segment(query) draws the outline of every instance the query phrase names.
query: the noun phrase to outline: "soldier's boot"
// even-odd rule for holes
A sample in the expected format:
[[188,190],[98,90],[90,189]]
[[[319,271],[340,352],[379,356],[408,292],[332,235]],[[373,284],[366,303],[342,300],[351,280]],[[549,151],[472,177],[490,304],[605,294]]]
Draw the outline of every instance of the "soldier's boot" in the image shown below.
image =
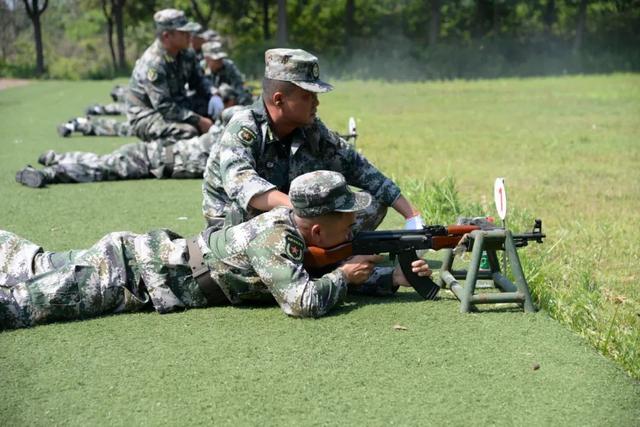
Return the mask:
[[24,168],[18,171],[15,176],[16,182],[20,183],[26,186],[33,188],[40,188],[44,187],[48,183],[53,182],[53,177],[45,171],[36,169],[29,165]]
[[40,155],[38,158],[38,163],[44,166],[50,166],[56,164],[54,163],[58,163],[55,160],[56,153],[52,150],[48,150]]
[[71,135],[71,133],[75,132],[76,130],[75,124],[75,120],[69,120],[68,122],[61,124],[57,127],[57,131],[60,136],[63,137],[67,137]]
[[84,135],[95,135],[95,132],[93,130],[93,125],[90,119],[86,117],[78,117],[73,120],[74,128],[76,132],[80,132]]
[[20,314],[25,312],[14,299],[11,289],[9,286],[0,285],[0,331],[7,329],[11,329],[28,326],[21,317]]
[[92,105],[88,107],[85,111],[86,115],[104,115],[105,113],[104,107],[100,105],[96,104],[97,105]]

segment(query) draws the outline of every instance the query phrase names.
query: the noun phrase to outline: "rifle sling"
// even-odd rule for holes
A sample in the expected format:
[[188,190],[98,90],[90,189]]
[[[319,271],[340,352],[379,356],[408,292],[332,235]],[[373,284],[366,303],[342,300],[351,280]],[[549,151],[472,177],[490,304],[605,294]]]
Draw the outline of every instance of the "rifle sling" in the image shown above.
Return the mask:
[[192,272],[192,275],[210,305],[222,305],[230,303],[228,299],[218,284],[213,279],[209,273],[210,272],[209,268],[204,261],[202,252],[197,241],[200,236],[197,236],[186,239],[189,256],[188,262]]

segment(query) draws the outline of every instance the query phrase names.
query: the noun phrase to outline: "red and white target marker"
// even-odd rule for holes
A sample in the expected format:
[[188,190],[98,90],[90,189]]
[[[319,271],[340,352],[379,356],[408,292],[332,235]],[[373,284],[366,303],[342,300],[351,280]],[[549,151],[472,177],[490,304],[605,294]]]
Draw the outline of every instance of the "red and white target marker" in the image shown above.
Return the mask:
[[504,178],[496,178],[494,185],[494,198],[497,211],[499,217],[504,221],[506,217],[507,209],[507,200],[506,195],[505,182]]

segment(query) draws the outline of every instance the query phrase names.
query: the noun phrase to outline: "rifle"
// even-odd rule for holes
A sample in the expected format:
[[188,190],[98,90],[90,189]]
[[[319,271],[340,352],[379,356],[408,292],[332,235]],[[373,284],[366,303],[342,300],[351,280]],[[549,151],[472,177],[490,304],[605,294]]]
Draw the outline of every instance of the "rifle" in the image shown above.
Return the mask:
[[[312,270],[322,269],[335,264],[353,255],[368,255],[384,253],[389,253],[391,260],[397,256],[403,273],[411,285],[424,299],[431,300],[435,298],[440,288],[431,278],[419,276],[411,270],[411,263],[418,259],[416,250],[454,248],[460,243],[464,235],[476,230],[486,230],[499,228],[494,226],[483,223],[482,225],[429,225],[420,230],[366,231],[357,233],[351,241],[326,249],[315,247],[307,247],[304,258],[304,266]],[[513,236],[516,247],[526,246],[531,239],[542,244],[542,239],[546,237],[542,232],[542,221],[537,219],[531,232]],[[467,240],[467,250],[470,248]]]

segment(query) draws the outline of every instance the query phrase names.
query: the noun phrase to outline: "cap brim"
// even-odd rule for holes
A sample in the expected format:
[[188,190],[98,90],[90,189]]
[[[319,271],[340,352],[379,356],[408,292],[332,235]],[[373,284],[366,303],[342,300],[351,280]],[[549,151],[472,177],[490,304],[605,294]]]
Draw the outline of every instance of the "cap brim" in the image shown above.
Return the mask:
[[297,81],[290,82],[305,90],[312,92],[321,93],[325,93],[333,90],[333,86],[327,83],[320,80],[316,80],[315,82]]
[[206,58],[209,58],[213,60],[223,59],[228,57],[229,56],[225,53],[219,53],[221,54],[213,55],[205,55]]
[[178,31],[191,32],[191,33],[196,32],[198,32],[202,30],[202,26],[199,24],[195,22],[189,22],[183,26],[175,29]]
[[368,207],[371,203],[372,199],[371,195],[366,192],[361,191],[352,193],[353,197],[348,199],[343,205],[333,210],[339,212],[355,212],[360,211]]

